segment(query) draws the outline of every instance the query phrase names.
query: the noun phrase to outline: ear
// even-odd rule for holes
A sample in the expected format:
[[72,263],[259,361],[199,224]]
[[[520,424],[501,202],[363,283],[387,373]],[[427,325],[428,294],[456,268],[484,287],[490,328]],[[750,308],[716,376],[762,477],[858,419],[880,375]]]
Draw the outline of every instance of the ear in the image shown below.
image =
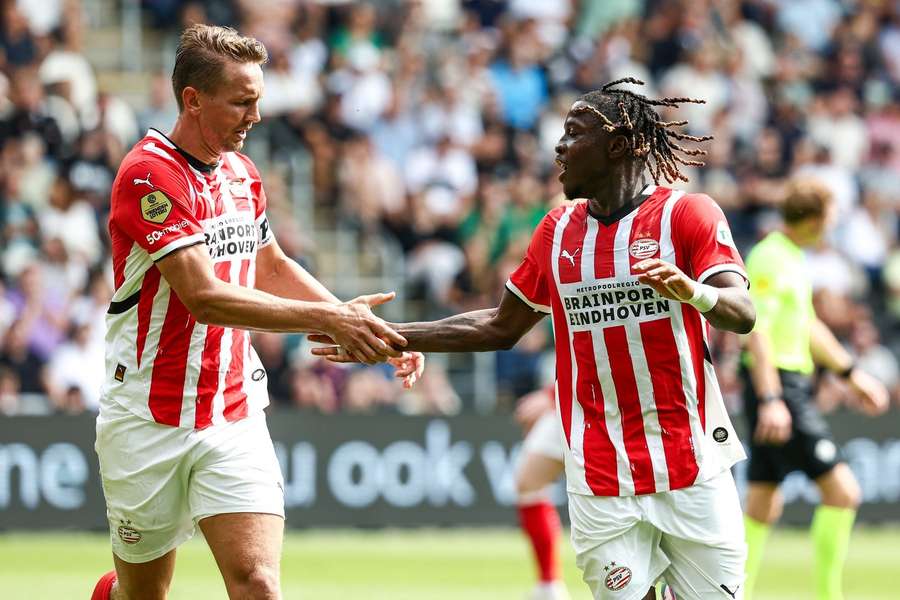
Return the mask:
[[610,158],[620,158],[631,152],[630,144],[625,135],[612,135],[608,144],[608,150]]
[[184,111],[193,114],[197,114],[200,110],[200,94],[198,89],[187,85],[182,91],[182,103],[184,107]]

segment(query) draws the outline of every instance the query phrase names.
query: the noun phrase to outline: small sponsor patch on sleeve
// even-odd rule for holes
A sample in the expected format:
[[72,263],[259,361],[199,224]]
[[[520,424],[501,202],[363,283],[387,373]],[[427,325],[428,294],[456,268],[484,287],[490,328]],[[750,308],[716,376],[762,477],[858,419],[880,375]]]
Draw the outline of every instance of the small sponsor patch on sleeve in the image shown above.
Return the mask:
[[158,190],[156,190],[141,197],[140,202],[141,214],[146,221],[158,224],[162,224],[166,219],[172,210],[173,206],[171,201],[165,194]]
[[730,229],[725,221],[721,220],[717,224],[716,238],[719,243],[734,248],[736,247]]

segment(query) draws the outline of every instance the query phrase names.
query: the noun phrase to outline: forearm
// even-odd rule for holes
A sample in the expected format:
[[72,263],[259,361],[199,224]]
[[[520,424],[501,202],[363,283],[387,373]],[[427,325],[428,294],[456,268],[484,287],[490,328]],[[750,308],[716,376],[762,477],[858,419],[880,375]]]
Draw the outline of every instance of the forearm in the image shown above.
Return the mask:
[[502,350],[511,348],[519,339],[500,330],[493,322],[499,308],[492,308],[455,315],[438,321],[411,323],[388,324],[409,341],[406,350],[424,352],[473,352]]
[[751,300],[745,289],[730,287],[716,288],[718,292],[718,299],[713,308],[703,314],[713,327],[722,330],[743,334],[749,333],[753,328],[756,317],[755,309]]
[[753,389],[756,395],[761,398],[782,396],[782,387],[769,340],[764,334],[755,331],[750,333],[747,339],[747,349],[751,359],[749,368]]
[[265,331],[291,333],[324,332],[334,315],[334,305],[330,302],[319,302],[296,300],[276,296],[256,289],[246,288],[223,282],[217,282],[198,294],[193,299],[194,310],[191,311],[198,320],[208,324]]
[[810,333],[810,349],[815,363],[835,373],[842,373],[852,366],[853,358],[835,337],[827,326],[820,319],[814,319],[812,325]]
[[266,273],[260,275],[256,282],[256,289],[278,297],[297,300],[330,302],[337,303],[341,301],[313,276],[294,261],[289,258],[285,258],[274,262],[270,270]]

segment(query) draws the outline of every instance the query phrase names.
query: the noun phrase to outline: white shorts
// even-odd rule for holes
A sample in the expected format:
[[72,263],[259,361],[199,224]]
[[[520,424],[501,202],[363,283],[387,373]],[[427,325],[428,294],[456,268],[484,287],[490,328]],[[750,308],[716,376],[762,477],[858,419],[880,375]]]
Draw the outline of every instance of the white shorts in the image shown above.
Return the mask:
[[523,455],[528,454],[537,454],[564,463],[566,447],[560,422],[555,410],[551,410],[544,413],[535,423],[524,439],[521,451]]
[[675,491],[629,497],[598,497],[569,493],[572,542],[576,552],[576,562],[596,600],[640,600],[660,578],[673,588],[678,600],[737,600],[743,597],[744,565],[746,554],[742,513],[736,488],[730,471],[725,471],[708,481]]
[[114,405],[97,419],[95,448],[99,458],[101,479],[106,501],[113,553],[126,562],[141,563],[159,558],[193,536],[196,522],[206,517],[229,513],[268,513],[284,517],[283,479],[263,413],[256,414],[242,420],[197,430],[161,425],[137,416],[120,406]]

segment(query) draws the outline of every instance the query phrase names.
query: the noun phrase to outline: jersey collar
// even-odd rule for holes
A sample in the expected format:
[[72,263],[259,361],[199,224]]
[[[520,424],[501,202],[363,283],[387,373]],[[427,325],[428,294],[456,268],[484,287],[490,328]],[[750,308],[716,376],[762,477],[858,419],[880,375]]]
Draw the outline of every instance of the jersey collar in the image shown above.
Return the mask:
[[214,164],[205,163],[190,154],[178,146],[167,136],[156,128],[150,128],[147,135],[153,137],[164,143],[168,147],[176,151],[185,158],[191,167],[205,174],[211,174],[220,164],[221,160]]
[[589,209],[589,203],[586,204],[586,210],[588,215],[605,226],[609,226],[618,221],[642,205],[658,188],[654,185],[646,185],[637,196],[630,201],[608,215],[602,216],[596,216],[591,213]]

